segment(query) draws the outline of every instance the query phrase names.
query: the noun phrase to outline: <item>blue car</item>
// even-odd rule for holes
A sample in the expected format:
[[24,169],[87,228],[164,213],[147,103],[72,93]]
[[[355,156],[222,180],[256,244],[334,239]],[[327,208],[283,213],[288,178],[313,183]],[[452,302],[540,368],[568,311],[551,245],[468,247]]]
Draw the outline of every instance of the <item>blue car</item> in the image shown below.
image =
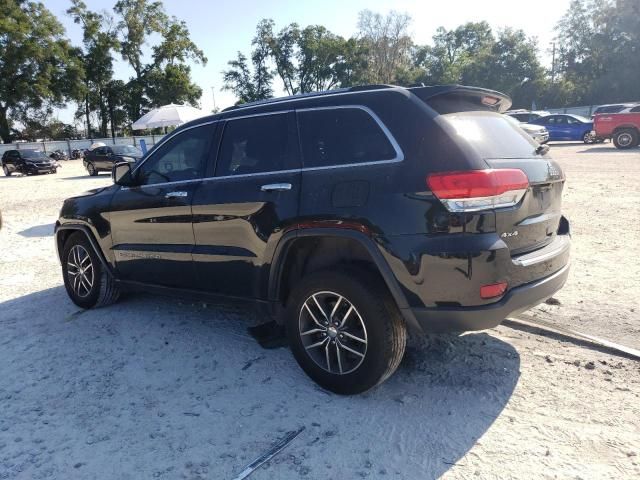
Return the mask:
[[566,114],[554,114],[543,116],[528,123],[545,126],[549,133],[549,141],[582,141],[585,143],[593,143],[595,140],[591,133],[593,129],[593,122],[589,119],[578,115]]

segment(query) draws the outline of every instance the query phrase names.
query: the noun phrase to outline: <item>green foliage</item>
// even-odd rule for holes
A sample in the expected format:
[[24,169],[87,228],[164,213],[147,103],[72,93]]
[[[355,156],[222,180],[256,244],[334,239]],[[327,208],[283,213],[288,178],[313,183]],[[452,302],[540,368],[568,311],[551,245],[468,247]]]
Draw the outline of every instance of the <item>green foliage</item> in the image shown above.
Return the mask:
[[[114,10],[119,19],[120,47],[122,58],[128,62],[136,74],[127,82],[126,107],[129,120],[133,122],[149,109],[166,104],[168,100],[175,102],[187,102],[197,107],[202,91],[198,86],[192,83],[190,74],[191,70],[186,62],[206,64],[207,60],[203,53],[191,39],[186,23],[166,14],[162,2],[145,0],[119,0],[115,5]],[[152,55],[148,61],[144,57],[143,49],[154,34],[158,34],[163,39],[158,43],[151,46]]]
[[636,0],[573,0],[565,15],[556,27],[559,50],[557,68],[562,85],[570,87],[563,94],[564,105],[579,103],[586,104],[640,100],[640,3]]
[[256,34],[252,41],[251,66],[246,56],[238,51],[236,59],[228,61],[229,69],[223,72],[223,89],[232,91],[238,99],[237,104],[245,103],[269,98],[273,95],[272,84],[274,73],[269,64],[269,58],[271,54],[271,45],[273,21],[269,20],[262,20],[256,28]]
[[42,3],[13,0],[0,0],[0,7],[0,86],[0,137],[5,143],[11,141],[12,134],[10,116],[12,120],[21,120],[27,118],[36,111],[61,105],[64,99],[72,96],[78,87],[78,82],[82,77],[82,69],[74,56],[74,51],[65,37],[63,27],[53,15]]
[[398,83],[398,77],[406,77],[412,63],[411,55],[413,42],[408,32],[411,19],[407,14],[403,14],[393,11],[386,16],[366,10],[360,13],[358,23],[359,32],[358,39],[366,50],[368,67],[363,79],[370,83],[385,84]]
[[84,82],[76,92],[76,99],[82,105],[76,114],[78,118],[84,115],[87,128],[87,135],[91,137],[91,112],[98,110],[99,126],[99,136],[107,137],[107,128],[110,118],[107,100],[107,88],[113,77],[113,53],[119,46],[114,23],[112,18],[107,12],[99,13],[88,10],[85,3],[81,0],[71,0],[71,7],[66,11],[83,30],[83,52],[79,55],[84,71]]

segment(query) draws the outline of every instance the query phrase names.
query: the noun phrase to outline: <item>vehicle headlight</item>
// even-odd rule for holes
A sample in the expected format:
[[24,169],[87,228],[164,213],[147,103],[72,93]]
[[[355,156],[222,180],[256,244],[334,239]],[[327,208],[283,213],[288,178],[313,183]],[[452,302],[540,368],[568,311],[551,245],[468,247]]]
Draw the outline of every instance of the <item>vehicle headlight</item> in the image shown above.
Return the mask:
[[135,158],[127,156],[123,156],[120,158],[124,161],[129,162],[135,162]]

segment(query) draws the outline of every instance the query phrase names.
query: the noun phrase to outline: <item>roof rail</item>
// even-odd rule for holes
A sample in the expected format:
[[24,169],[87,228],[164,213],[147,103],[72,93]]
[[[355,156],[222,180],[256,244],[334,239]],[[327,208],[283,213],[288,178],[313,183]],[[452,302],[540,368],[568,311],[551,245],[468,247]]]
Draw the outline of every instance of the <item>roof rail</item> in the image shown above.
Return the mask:
[[372,85],[365,85],[321,91],[298,94],[289,96],[266,99],[246,103],[225,108],[222,112],[230,111],[257,106],[277,103],[302,98],[309,98],[327,96],[348,92],[357,92],[393,88],[397,88],[393,85],[377,84]]

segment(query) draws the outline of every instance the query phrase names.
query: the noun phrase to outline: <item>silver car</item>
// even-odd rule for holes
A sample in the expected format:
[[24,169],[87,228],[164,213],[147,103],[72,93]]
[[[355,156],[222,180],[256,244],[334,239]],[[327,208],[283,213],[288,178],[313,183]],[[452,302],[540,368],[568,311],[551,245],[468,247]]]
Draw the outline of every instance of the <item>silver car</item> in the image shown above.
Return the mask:
[[547,143],[549,139],[549,132],[544,126],[519,122],[517,119],[509,115],[504,116],[509,119],[510,122],[519,127],[532,137],[535,141],[541,144]]

